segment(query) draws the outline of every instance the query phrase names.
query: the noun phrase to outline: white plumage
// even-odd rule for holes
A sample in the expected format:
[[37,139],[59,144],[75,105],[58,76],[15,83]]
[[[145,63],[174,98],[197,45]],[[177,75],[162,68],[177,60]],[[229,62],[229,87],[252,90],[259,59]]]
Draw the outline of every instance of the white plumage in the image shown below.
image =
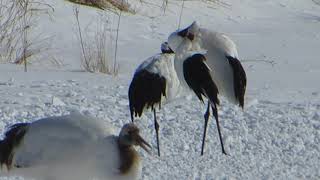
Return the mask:
[[[211,74],[213,79],[217,85],[219,90],[219,94],[223,96],[233,104],[237,104],[243,107],[244,103],[244,97],[246,86],[246,75],[244,70],[238,58],[238,52],[235,43],[226,35],[222,33],[212,31],[201,27],[195,22],[190,25],[190,26],[183,30],[174,32],[169,36],[168,41],[170,46],[178,57],[185,53],[185,51],[206,51],[205,58],[206,56],[208,66],[212,69]],[[182,50],[179,46],[186,43],[190,43],[186,49]],[[178,69],[177,71],[178,75],[179,73]],[[178,77],[181,79],[181,76]]]
[[[25,123],[13,125],[7,132],[4,140],[0,141],[0,160],[2,168],[1,176],[10,176],[15,175],[44,180],[77,180],[100,179],[139,179],[141,171],[141,164],[139,156],[131,145],[139,145],[145,149],[148,145],[139,135],[139,130],[132,124],[128,124],[123,127],[119,136],[115,136],[111,125],[95,118],[75,112],[69,115],[44,118],[31,123]],[[126,147],[130,155],[123,153],[120,143],[126,141]],[[127,141],[128,136],[134,136],[131,141]],[[130,134],[130,130],[137,132]],[[122,168],[124,164],[129,168]],[[129,164],[126,159],[129,159]]]
[[[153,74],[157,74],[162,77],[166,78],[166,95],[162,101],[161,103],[164,104],[174,99],[178,95],[180,84],[179,80],[174,67],[174,59],[175,55],[174,53],[170,53],[162,52],[162,53],[154,55],[155,56],[150,57],[141,63],[138,67],[135,72],[135,74],[137,74],[142,71],[145,70]],[[165,48],[163,44],[161,48]]]
[[222,149],[222,153],[226,154],[224,148],[218,120],[218,113],[216,105],[219,105],[219,100],[216,96],[220,94],[227,98],[232,104],[237,104],[243,108],[244,104],[244,98],[246,87],[246,74],[238,58],[238,54],[235,43],[228,37],[226,35],[203,28],[200,28],[198,24],[195,22],[186,28],[172,33],[168,39],[168,43],[175,53],[175,68],[179,79],[182,86],[187,86],[192,89],[201,101],[203,101],[202,96],[208,97],[208,106],[205,115],[205,124],[201,154],[203,155],[207,126],[210,113],[210,106],[214,113],[217,124]]
[[167,42],[163,42],[161,46],[161,53],[153,56],[149,58],[140,64],[136,70],[129,88],[129,103],[131,115],[132,123],[135,116],[141,116],[144,110],[150,108],[154,113],[154,119],[157,142],[158,150],[158,154],[160,157],[159,137],[158,133],[159,129],[159,125],[157,121],[156,114],[156,107],[158,106],[160,110],[162,103],[167,102],[173,99],[177,96],[179,91],[180,83],[175,70],[174,65],[174,54]]

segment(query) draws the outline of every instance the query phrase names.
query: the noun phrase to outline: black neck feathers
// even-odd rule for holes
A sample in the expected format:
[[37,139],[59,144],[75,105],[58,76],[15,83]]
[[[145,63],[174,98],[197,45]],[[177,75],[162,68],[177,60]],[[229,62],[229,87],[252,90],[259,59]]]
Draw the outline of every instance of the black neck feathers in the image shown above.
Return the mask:
[[132,145],[126,145],[118,141],[118,145],[120,158],[120,165],[119,169],[121,174],[125,174],[129,172],[136,161],[138,161],[138,155],[136,151],[133,147]]
[[12,126],[10,128],[5,134],[5,138],[4,139],[0,141],[0,167],[3,167],[1,166],[6,165],[6,166],[9,171],[12,167],[12,162],[14,155],[14,149],[18,147],[20,144],[24,136],[27,131],[27,126],[28,128],[29,123],[20,123]]

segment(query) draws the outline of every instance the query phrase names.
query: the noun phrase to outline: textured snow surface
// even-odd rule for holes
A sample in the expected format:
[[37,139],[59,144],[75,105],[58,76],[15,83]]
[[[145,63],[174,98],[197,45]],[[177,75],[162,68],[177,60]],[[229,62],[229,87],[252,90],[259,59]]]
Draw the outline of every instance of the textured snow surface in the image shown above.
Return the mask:
[[[162,156],[157,158],[155,136],[152,113],[147,111],[136,123],[142,130],[141,134],[154,146],[151,156],[140,150],[143,160],[142,179],[149,180],[166,179],[191,179],[200,180],[223,179],[320,179],[320,64],[319,60],[320,34],[320,8],[318,0],[291,1],[287,0],[225,0],[231,6],[209,5],[192,1],[186,1],[181,27],[185,27],[195,20],[199,21],[200,25],[225,33],[235,41],[238,47],[239,55],[247,72],[248,82],[245,110],[232,106],[223,100],[219,109],[220,123],[228,156],[222,155],[215,122],[212,117],[210,122],[204,156],[200,157],[200,152],[204,121],[203,116],[205,108],[194,96],[180,99],[164,106],[158,114],[160,125],[160,139]],[[62,1],[57,1],[55,14],[56,22],[43,21],[42,30],[57,35],[52,47],[57,47],[57,53],[67,66],[57,70],[53,68],[49,70],[33,66],[28,73],[22,73],[22,67],[0,64],[0,134],[12,123],[31,121],[45,117],[67,114],[74,109],[109,121],[119,130],[123,124],[130,121],[127,93],[131,77],[137,65],[147,58],[160,51],[160,45],[177,27],[178,15],[180,11],[180,1],[170,2],[165,16],[155,5],[137,3],[138,14],[133,16],[123,16],[119,38],[119,52],[120,74],[116,77],[99,74],[92,74],[79,71],[79,51],[76,38],[72,32],[75,23],[72,14],[72,7],[67,5]],[[83,21],[89,21],[96,17],[90,8],[81,9]],[[275,66],[261,62],[253,62],[248,60],[274,60]],[[2,180],[12,180],[17,178],[0,178]]]
[[[204,156],[200,157],[200,150],[203,126],[202,114],[205,107],[195,98],[176,101],[165,106],[159,114],[161,130],[160,130],[162,157],[156,157],[156,146],[152,121],[152,113],[148,112],[140,119],[136,121],[146,139],[154,146],[154,153],[151,157],[141,150],[144,161],[143,168],[143,179],[233,179],[257,179],[281,178],[318,179],[320,175],[319,169],[320,165],[319,155],[320,131],[320,104],[308,103],[277,103],[269,101],[253,99],[248,102],[249,106],[243,111],[237,107],[228,106],[224,100],[219,110],[223,137],[229,157],[222,155],[215,122],[212,118],[209,128],[206,147]],[[5,127],[17,122],[23,122],[54,115],[67,114],[74,109],[104,119],[109,120],[120,129],[121,125],[130,121],[129,116],[127,97],[127,87],[120,84],[124,82],[116,81],[112,78],[101,75],[80,74],[77,79],[55,80],[40,80],[25,82],[16,80],[10,81],[2,81],[0,92],[2,96],[0,107],[0,131],[3,132]],[[52,104],[52,98],[58,99],[64,103]],[[92,77],[86,80],[81,79],[86,76]]]

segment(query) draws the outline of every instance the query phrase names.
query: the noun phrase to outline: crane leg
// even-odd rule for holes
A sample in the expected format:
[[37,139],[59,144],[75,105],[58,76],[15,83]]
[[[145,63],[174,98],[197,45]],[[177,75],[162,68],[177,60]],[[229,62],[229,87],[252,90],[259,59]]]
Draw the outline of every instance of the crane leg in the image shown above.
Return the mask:
[[159,135],[159,125],[157,121],[156,115],[156,111],[157,110],[153,109],[154,113],[154,121],[156,134],[157,144],[158,155],[160,158],[160,150]]
[[132,112],[131,115],[131,122],[134,123],[134,116]]
[[[206,137],[207,127],[210,115],[210,101],[208,101],[207,111],[205,112],[204,117],[205,121],[203,137],[202,144],[201,155],[203,155],[204,151],[205,141]],[[226,151],[225,151],[223,142],[220,128],[219,120],[218,117],[217,108],[215,105],[213,106],[212,107],[213,114],[216,120],[217,127],[220,141],[221,145],[222,151],[223,154],[227,155]]]
[[212,104],[212,109],[214,117],[215,117],[218,131],[220,141],[221,145],[222,151],[223,154],[227,155],[227,154],[224,148],[224,145],[221,133],[219,121],[218,116],[217,108],[215,104],[213,106]]
[[204,126],[204,130],[202,142],[201,152],[201,156],[203,155],[204,151],[205,141],[206,137],[207,127],[209,119],[210,113],[210,102],[208,101],[207,111],[205,112],[204,116],[205,122]]

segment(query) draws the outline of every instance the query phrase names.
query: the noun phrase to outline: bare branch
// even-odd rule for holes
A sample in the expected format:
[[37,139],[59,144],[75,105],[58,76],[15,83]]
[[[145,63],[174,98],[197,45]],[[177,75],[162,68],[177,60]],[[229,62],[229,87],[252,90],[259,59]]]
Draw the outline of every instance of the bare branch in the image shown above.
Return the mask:
[[184,7],[185,1],[185,0],[182,1],[181,9],[179,17],[178,29],[180,29],[181,21]]

